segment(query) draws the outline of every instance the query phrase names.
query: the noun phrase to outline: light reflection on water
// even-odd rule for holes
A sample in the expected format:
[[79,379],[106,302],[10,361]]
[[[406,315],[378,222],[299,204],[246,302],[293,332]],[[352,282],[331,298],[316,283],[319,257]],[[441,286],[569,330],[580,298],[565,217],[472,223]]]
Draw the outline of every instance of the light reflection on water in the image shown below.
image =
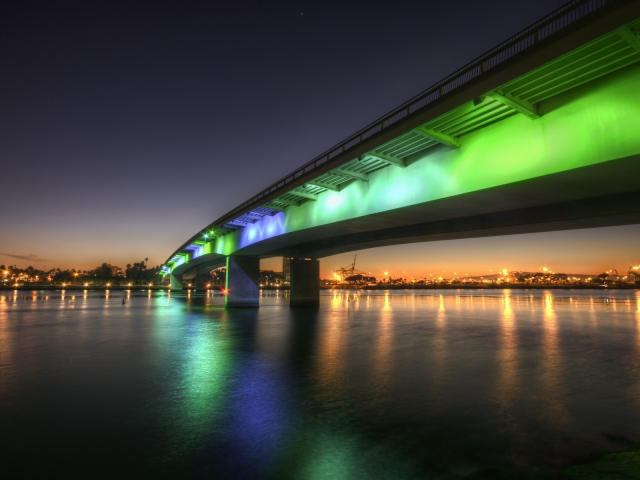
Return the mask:
[[[446,475],[462,476],[484,467],[497,466],[518,471],[533,467],[555,469],[579,453],[621,447],[611,441],[611,435],[640,440],[640,295],[634,291],[323,291],[320,309],[289,309],[285,293],[264,292],[260,310],[224,310],[222,295],[193,293],[179,295],[132,289],[123,291],[0,292],[0,416],[3,432],[0,448],[26,475],[63,470],[71,474],[100,466],[106,476],[122,473],[171,477],[242,478],[429,478]],[[28,461],[36,451],[41,461]]]

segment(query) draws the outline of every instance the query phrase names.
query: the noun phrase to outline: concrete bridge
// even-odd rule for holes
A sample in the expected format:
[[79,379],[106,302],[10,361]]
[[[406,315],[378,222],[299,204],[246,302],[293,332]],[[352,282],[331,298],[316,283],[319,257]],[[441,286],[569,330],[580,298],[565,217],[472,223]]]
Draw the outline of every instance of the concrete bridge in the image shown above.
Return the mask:
[[501,44],[272,185],[195,234],[168,258],[162,273],[171,275],[171,290],[181,290],[184,278],[205,274],[214,268],[227,265],[227,306],[258,306],[259,292],[257,281],[260,258],[291,256],[291,305],[319,303],[319,258],[353,250],[406,243],[640,223],[640,1],[574,0]]

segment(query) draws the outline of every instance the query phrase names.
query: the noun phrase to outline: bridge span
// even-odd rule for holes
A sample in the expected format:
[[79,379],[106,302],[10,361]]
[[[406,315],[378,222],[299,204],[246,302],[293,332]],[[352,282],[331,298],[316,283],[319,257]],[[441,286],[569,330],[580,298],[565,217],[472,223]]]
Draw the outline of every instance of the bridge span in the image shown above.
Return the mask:
[[621,0],[573,0],[280,180],[196,233],[169,257],[161,271],[171,276],[171,290],[181,290],[184,276],[203,274],[219,266],[227,265],[227,306],[257,306],[259,293],[257,282],[260,258],[291,256],[291,305],[318,304],[319,258],[359,249],[406,243],[640,223],[640,2]]

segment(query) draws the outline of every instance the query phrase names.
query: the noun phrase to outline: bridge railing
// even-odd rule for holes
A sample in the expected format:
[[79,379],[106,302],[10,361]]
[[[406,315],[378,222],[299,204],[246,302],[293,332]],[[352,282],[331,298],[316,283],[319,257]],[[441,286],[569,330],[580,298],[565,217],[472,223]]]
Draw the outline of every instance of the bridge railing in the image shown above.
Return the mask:
[[315,170],[347,152],[368,138],[379,134],[396,123],[418,112],[432,104],[493,73],[535,47],[548,42],[587,22],[592,17],[601,15],[603,11],[617,7],[632,0],[572,0],[561,7],[490,50],[378,119],[333,147],[272,184],[245,202],[221,217],[208,227],[221,226],[241,214],[266,202],[268,198],[274,198],[279,191],[286,191],[292,181],[301,177],[313,178],[316,174]]

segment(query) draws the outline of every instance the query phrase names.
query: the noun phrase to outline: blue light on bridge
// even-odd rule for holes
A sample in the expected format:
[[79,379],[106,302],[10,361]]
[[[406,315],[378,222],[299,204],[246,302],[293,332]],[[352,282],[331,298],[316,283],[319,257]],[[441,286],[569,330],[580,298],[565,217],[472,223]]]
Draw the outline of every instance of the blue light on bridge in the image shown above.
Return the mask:
[[260,221],[246,226],[243,230],[239,242],[239,249],[257,242],[271,238],[285,233],[285,214],[281,212],[271,217],[267,216]]

